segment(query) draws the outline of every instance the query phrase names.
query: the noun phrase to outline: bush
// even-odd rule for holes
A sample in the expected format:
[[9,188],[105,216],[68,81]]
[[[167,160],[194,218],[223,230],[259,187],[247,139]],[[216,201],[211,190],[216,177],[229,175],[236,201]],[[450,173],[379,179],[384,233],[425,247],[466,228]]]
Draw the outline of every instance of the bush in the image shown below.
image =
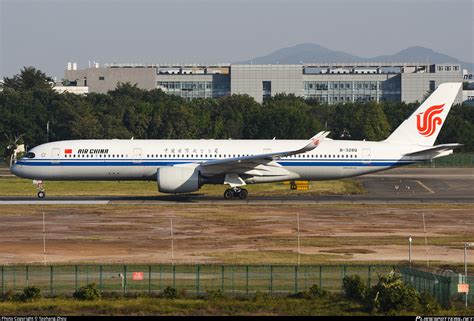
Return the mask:
[[163,291],[163,297],[167,299],[174,299],[178,298],[178,293],[177,289],[174,288],[170,286],[167,286]]
[[97,290],[96,285],[94,283],[84,286],[80,287],[78,290],[73,293],[73,297],[80,300],[96,300],[101,298],[101,294],[99,290]]
[[188,291],[184,288],[180,288],[182,289],[179,289],[178,293],[178,297],[181,298],[187,298],[188,296]]
[[420,299],[420,294],[412,287],[403,283],[400,275],[392,271],[391,273],[386,276],[380,276],[378,282],[368,293],[366,303],[367,308],[372,311],[387,313],[391,314],[402,311],[415,311],[419,307]]
[[13,290],[11,289],[9,289],[3,293],[1,297],[1,300],[4,301],[13,301],[17,299],[17,298]]
[[421,293],[420,295],[419,302],[421,306],[421,308],[425,314],[432,314],[440,310],[440,306],[437,300],[432,296],[426,293]]
[[257,291],[254,296],[253,298],[253,302],[264,302],[272,298],[270,294],[269,293]]
[[19,299],[22,301],[27,302],[31,302],[41,298],[41,290],[37,287],[33,286],[29,286],[29,287],[24,288],[23,292],[20,296]]
[[224,294],[222,290],[220,289],[216,289],[218,290],[208,290],[207,293],[207,298],[210,299],[216,299],[223,298],[224,296]]
[[319,287],[318,285],[314,284],[310,287],[308,293],[311,298],[321,298],[327,296],[327,291],[324,290]]
[[343,289],[345,297],[349,299],[355,300],[360,302],[364,300],[366,294],[367,288],[365,284],[359,275],[351,275],[353,276],[348,276],[344,277],[343,282]]

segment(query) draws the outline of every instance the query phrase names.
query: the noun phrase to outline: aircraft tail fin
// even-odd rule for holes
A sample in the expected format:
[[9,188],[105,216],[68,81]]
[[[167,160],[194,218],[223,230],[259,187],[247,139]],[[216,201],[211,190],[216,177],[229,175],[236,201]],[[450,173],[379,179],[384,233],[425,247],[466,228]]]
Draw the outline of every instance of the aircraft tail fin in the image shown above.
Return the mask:
[[444,83],[439,85],[437,89],[424,101],[418,109],[395,130],[384,142],[430,146],[432,147],[438,135],[456,97],[463,83]]

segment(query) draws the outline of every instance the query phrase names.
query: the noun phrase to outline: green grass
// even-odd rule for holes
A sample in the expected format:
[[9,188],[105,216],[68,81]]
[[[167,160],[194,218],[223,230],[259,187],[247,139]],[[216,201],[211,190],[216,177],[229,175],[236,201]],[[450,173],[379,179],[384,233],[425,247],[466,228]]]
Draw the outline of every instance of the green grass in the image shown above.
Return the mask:
[[[356,304],[343,300],[336,302],[327,299],[315,301],[298,299],[280,298],[246,299],[216,299],[212,300],[194,299],[178,299],[174,300],[154,298],[118,299],[100,300],[90,302],[56,298],[58,299],[42,299],[36,302],[29,303],[7,302],[0,303],[0,311],[6,315],[267,315],[337,315],[352,314],[361,308]],[[365,314],[360,312],[358,314]]]
[[[46,191],[48,196],[153,196],[161,194],[157,190],[157,183],[154,181],[123,181],[119,182],[115,181],[47,181],[45,184]],[[361,182],[354,180],[338,180],[336,181],[331,181],[311,182],[309,190],[290,190],[289,185],[284,183],[274,183],[250,185],[246,186],[250,194],[255,196],[262,195],[298,195],[302,194],[317,195],[348,194],[356,194],[365,192]],[[34,196],[37,192],[31,180],[12,177],[5,177],[0,179],[0,195],[5,196]],[[221,196],[227,187],[223,185],[206,185],[194,194],[200,194],[216,196]]]
[[[247,298],[223,298],[209,299],[191,298],[174,300],[158,298],[131,298],[103,299],[95,301],[82,301],[66,298],[44,298],[34,302],[25,303],[17,302],[0,302],[0,311],[5,315],[129,315],[133,316],[154,315],[273,315],[291,316],[344,315],[359,315],[366,316],[371,314],[364,311],[360,304],[348,300],[339,295],[331,295],[325,298],[311,299],[299,299],[283,297],[274,297],[263,295],[259,295]],[[437,311],[434,315],[472,315],[474,310],[470,309],[466,310],[445,310]],[[416,315],[420,314],[427,315],[422,311],[404,311],[399,315]]]

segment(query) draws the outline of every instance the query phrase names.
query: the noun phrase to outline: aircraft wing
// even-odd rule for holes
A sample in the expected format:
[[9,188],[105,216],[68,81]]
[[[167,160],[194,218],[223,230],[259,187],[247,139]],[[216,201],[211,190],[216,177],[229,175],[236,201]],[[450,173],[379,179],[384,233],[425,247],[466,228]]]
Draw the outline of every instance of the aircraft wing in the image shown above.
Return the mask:
[[462,144],[454,143],[450,143],[452,144],[443,144],[434,146],[429,148],[414,152],[406,154],[404,155],[407,156],[420,156],[428,154],[436,153],[446,151],[448,151],[458,147],[462,146]]
[[[275,175],[279,173],[288,172],[274,161],[284,157],[304,153],[315,149],[329,133],[323,131],[312,137],[305,145],[300,148],[295,150],[283,151],[278,152],[239,157],[224,159],[206,161],[200,164],[202,171],[206,173],[219,174],[228,173],[256,175],[264,175],[266,171]],[[252,173],[248,172],[250,171],[255,171]]]

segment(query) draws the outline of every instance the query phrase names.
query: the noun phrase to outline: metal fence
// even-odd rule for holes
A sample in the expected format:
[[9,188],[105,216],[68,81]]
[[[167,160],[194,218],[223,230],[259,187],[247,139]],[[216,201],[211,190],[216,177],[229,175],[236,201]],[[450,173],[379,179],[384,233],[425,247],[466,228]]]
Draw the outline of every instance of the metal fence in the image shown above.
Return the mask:
[[474,167],[474,154],[470,153],[457,153],[444,157],[434,159],[430,162],[422,163],[423,164],[413,165],[416,167]]
[[[437,299],[440,304],[446,307],[451,303],[456,302],[465,302],[465,294],[456,292],[458,291],[457,285],[460,283],[465,282],[469,284],[471,290],[474,286],[474,276],[468,276],[466,282],[465,277],[459,274],[451,274],[446,276],[410,268],[408,267],[400,267],[399,269],[405,282],[411,285],[421,293],[428,293]],[[474,303],[474,295],[472,289],[467,297],[468,301],[470,304]]]
[[80,287],[94,282],[101,291],[129,293],[138,292],[145,292],[152,293],[161,291],[168,286],[178,289],[184,289],[188,293],[200,294],[209,291],[220,290],[225,293],[244,294],[259,292],[288,294],[306,290],[315,284],[323,289],[334,292],[342,290],[342,280],[347,275],[360,275],[369,287],[378,281],[378,275],[390,272],[394,267],[383,265],[303,265],[298,266],[278,265],[127,265],[54,265],[48,266],[30,265],[20,266],[1,266],[0,272],[2,294],[8,291],[20,292],[27,286],[35,286],[40,288],[42,293],[50,295],[63,294],[71,294]]

